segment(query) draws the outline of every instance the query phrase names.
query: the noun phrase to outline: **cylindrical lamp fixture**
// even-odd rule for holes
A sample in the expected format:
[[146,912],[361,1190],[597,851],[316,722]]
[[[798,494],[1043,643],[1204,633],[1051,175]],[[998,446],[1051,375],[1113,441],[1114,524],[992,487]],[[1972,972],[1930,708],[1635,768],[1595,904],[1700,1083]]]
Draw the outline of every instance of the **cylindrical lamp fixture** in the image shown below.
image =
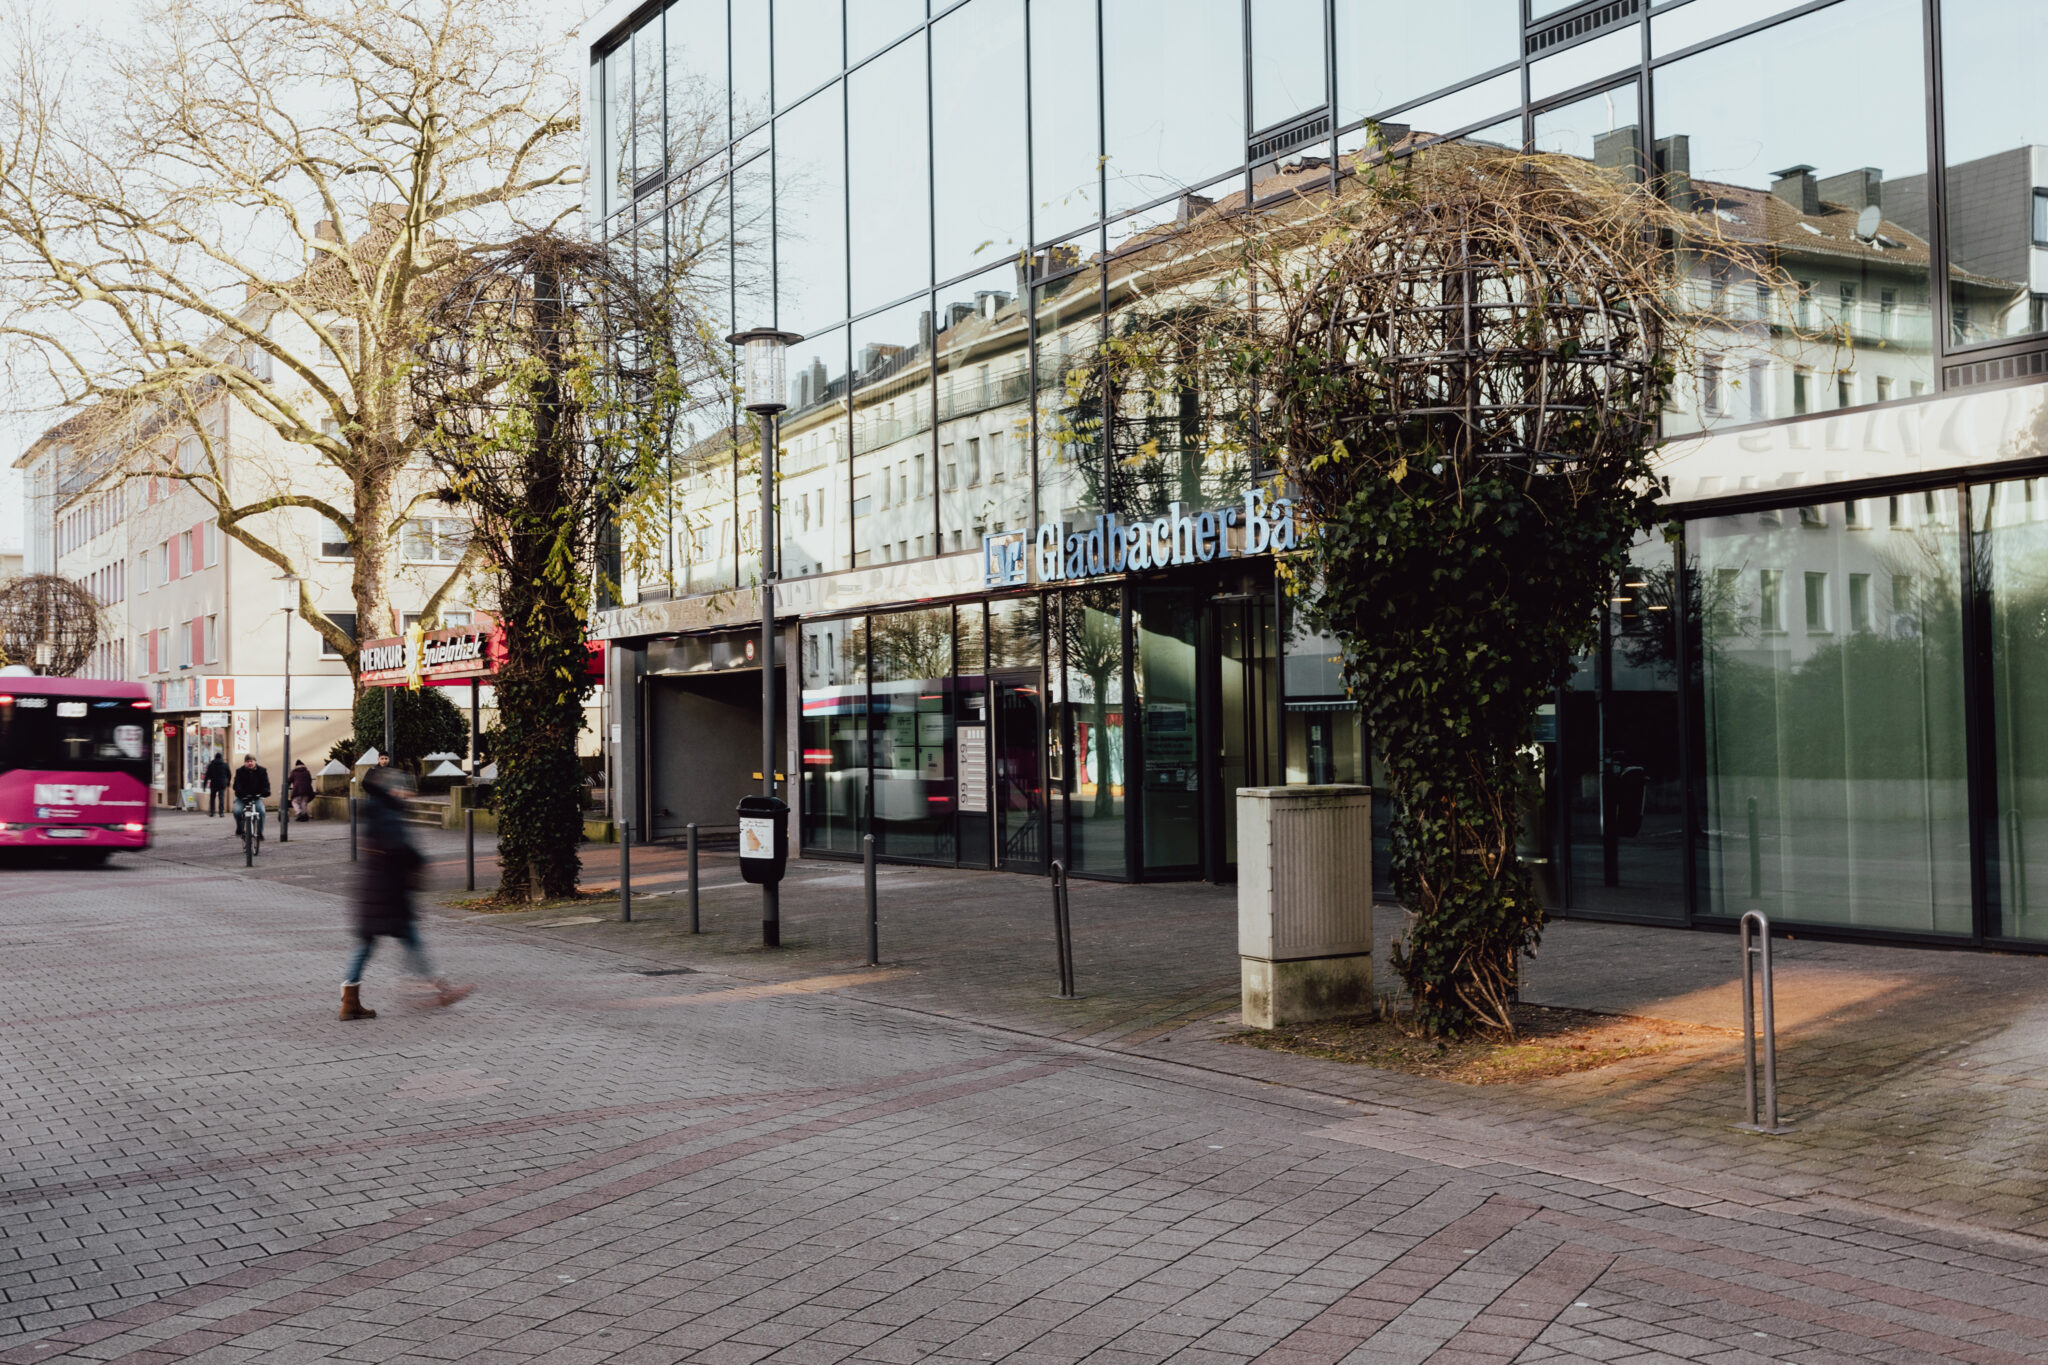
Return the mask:
[[771,328],[756,328],[728,336],[728,343],[742,347],[742,382],[745,410],[756,413],[771,413],[784,411],[787,373],[786,350],[803,339],[800,335]]

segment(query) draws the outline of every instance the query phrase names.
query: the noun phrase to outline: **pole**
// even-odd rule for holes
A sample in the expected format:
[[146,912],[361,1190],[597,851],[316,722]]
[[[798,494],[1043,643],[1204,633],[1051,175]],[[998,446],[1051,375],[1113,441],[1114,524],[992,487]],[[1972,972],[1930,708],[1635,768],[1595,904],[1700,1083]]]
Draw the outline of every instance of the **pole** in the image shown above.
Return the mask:
[[686,827],[690,924],[690,933],[695,934],[701,933],[700,922],[698,838],[698,826],[696,822],[689,822]]
[[396,763],[392,756],[394,745],[394,709],[393,688],[386,685],[383,689],[383,714],[384,746],[381,752],[386,759]]
[[291,822],[290,795],[292,781],[291,774],[291,614],[287,608],[284,637],[284,697],[282,773],[283,787],[279,800],[280,827],[279,843],[288,842]]
[[1747,798],[1746,806],[1749,864],[1749,898],[1753,904],[1759,900],[1761,893],[1762,865],[1760,841],[1760,824],[1757,798],[1753,795]]
[[619,890],[621,917],[622,922],[631,922],[630,846],[631,822],[620,822],[618,826],[619,840]]
[[[775,487],[777,418],[774,412],[762,412],[761,499],[759,546],[761,621],[759,650],[762,675],[762,791],[765,796],[776,796],[776,746],[777,718],[774,581],[776,572]],[[763,943],[767,948],[780,946],[779,887],[773,882],[763,884]]]
[[466,868],[466,889],[472,892],[476,890],[475,862],[475,842],[476,810],[472,805],[464,808],[465,826]]
[[471,717],[469,759],[468,766],[471,783],[476,781],[480,765],[479,760],[481,752],[480,737],[480,681],[473,677],[470,682]]
[[357,798],[352,794],[347,797],[349,824],[349,839],[350,859],[352,863],[357,861],[358,849]]
[[[1791,1126],[1779,1118],[1776,1080],[1774,1004],[1769,921],[1763,913],[1754,909],[1741,916],[1740,936],[1744,1025],[1745,1121],[1736,1127],[1773,1136],[1791,1132]],[[1761,998],[1762,1069],[1762,1109],[1759,1113],[1757,1042],[1757,1010],[1759,994]]]
[[1055,925],[1055,940],[1060,989],[1056,998],[1064,1000],[1077,999],[1072,958],[1070,916],[1066,891],[1067,881],[1065,865],[1062,860],[1053,860],[1050,868],[1053,893]]
[[863,838],[863,851],[867,920],[867,966],[879,966],[878,945],[878,921],[875,852],[875,840],[873,834],[865,834]]

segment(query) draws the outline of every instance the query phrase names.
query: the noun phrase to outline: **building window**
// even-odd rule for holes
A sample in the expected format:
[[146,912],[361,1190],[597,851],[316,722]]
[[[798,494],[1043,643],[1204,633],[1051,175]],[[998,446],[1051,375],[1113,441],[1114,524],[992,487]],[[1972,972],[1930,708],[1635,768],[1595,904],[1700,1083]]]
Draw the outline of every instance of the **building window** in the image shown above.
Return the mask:
[[347,530],[330,519],[322,518],[322,525],[319,554],[321,558],[348,559],[353,558]]
[[1853,573],[1848,576],[1849,627],[1851,631],[1858,633],[1869,633],[1872,629],[1872,618],[1870,594],[1871,575],[1864,573]]
[[1804,597],[1806,628],[1809,634],[1828,634],[1832,631],[1827,586],[1828,575],[1824,572],[1805,572],[1804,577]]
[[[357,614],[350,612],[327,612],[328,618],[348,636],[352,642],[356,639]],[[323,635],[321,639],[321,658],[342,658],[344,653]]]
[[1810,395],[1812,376],[1811,371],[1802,367],[1794,369],[1793,378],[1793,415],[1806,415],[1811,409],[1811,399]]
[[1897,303],[1898,291],[1893,288],[1884,288],[1879,291],[1879,334],[1882,338],[1893,339],[1897,337]]
[[203,659],[205,663],[217,663],[220,659],[217,614],[209,614],[204,618],[202,639]]
[[1783,570],[1765,569],[1759,571],[1759,609],[1758,613],[1759,629],[1767,633],[1783,633],[1782,588]]
[[1839,284],[1840,324],[1844,330],[1853,333],[1856,329],[1859,319],[1858,307],[1859,301],[1859,288],[1857,284],[1845,281]]
[[401,534],[401,556],[405,561],[415,563],[454,563],[460,560],[468,542],[469,523],[459,518],[412,518],[405,521]]
[[1882,402],[1889,401],[1894,395],[1894,379],[1889,376],[1878,376],[1875,381],[1877,401]]
[[1836,396],[1838,408],[1848,408],[1856,405],[1856,379],[1852,372],[1842,372],[1837,374]]
[[2032,198],[2032,216],[2031,239],[2034,246],[2048,247],[2048,188],[2034,188]]
[[1721,356],[1708,356],[1702,361],[1701,378],[1701,407],[1703,416],[1718,416],[1724,412],[1723,376],[1723,362]]

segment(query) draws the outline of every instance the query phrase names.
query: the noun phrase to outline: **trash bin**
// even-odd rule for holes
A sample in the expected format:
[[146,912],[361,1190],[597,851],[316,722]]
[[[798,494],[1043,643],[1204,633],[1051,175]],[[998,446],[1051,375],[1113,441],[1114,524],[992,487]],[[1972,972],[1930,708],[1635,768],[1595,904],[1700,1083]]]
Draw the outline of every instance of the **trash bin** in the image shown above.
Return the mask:
[[783,879],[788,855],[788,804],[781,799],[767,796],[749,796],[741,799],[737,809],[739,829],[739,864],[743,879],[750,884],[776,885]]

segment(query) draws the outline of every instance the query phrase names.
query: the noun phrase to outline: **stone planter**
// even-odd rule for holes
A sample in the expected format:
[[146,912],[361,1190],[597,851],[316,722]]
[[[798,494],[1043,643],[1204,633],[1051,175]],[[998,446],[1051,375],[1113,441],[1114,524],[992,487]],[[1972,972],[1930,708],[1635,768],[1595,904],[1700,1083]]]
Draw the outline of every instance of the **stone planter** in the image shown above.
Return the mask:
[[1370,788],[1354,785],[1243,788],[1237,792],[1239,868],[1238,893],[1243,1016],[1248,1027],[1266,1028],[1364,1012],[1373,1007],[1373,945]]

